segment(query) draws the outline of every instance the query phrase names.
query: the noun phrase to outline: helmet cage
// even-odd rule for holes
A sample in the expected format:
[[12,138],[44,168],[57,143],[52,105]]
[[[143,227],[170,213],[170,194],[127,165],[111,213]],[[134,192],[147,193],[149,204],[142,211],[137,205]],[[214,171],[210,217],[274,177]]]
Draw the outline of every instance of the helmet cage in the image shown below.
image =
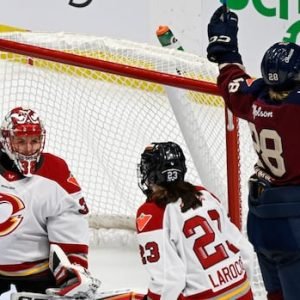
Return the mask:
[[[45,130],[43,125],[39,117],[33,110],[29,109],[25,109],[21,107],[17,107],[9,112],[6,116],[2,124],[1,129],[0,140],[2,145],[2,149],[14,163],[18,169],[23,175],[27,177],[31,177],[34,173],[41,154],[43,151],[45,143]],[[18,152],[13,148],[12,142],[12,138],[20,136],[40,136],[41,140],[41,144],[40,148],[36,152],[31,155],[25,155]]]
[[279,91],[290,90],[294,88],[296,84],[300,84],[300,46],[293,43],[287,43],[279,42],[270,47],[265,53],[261,63],[261,70],[262,76],[266,84],[272,87],[275,91]]
[[146,147],[144,151],[141,156],[141,161],[138,165],[138,176],[139,180],[138,184],[142,191],[147,195],[149,192],[149,188],[151,184],[160,184],[174,182],[179,181],[183,181],[187,168],[186,170],[185,158],[181,148],[176,144],[172,142],[167,142],[165,143],[153,143]]

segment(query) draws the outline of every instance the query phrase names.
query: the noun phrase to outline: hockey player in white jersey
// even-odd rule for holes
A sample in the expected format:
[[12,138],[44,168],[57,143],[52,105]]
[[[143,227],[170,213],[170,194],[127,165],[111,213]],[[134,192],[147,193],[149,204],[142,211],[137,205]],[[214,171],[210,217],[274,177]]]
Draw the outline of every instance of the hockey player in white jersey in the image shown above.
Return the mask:
[[[26,108],[18,107],[11,110],[6,116],[1,127],[0,140],[1,144],[0,159],[0,295],[8,290],[13,283],[19,292],[27,292],[44,293],[47,288],[57,288],[50,290],[62,296],[75,296],[73,288],[76,287],[76,291],[81,290],[81,283],[86,284],[83,288],[84,292],[94,291],[99,282],[95,282],[87,271],[88,263],[87,259],[89,234],[86,216],[88,211],[80,186],[73,176],[64,160],[52,154],[43,152],[46,134],[43,124],[35,111]],[[60,272],[52,273],[49,268],[49,251],[51,243],[59,245],[67,255],[71,265],[60,268]]]
[[226,211],[217,198],[203,187],[194,185],[184,181],[186,170],[185,157],[180,147],[171,141],[163,143],[153,143],[146,147],[141,156],[139,185],[147,197],[146,201],[137,211],[136,222],[137,234],[142,262],[150,276],[150,280],[147,299],[156,300],[179,300],[223,299],[248,300],[253,299],[250,283],[254,253],[252,247],[228,217]]

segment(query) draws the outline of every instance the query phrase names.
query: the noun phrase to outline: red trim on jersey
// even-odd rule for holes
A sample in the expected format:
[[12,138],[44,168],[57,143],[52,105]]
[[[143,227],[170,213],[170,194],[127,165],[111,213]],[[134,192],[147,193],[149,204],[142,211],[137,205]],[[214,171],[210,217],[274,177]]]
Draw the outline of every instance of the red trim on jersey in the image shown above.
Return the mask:
[[[163,225],[163,219],[165,208],[161,207],[158,206],[155,202],[155,201],[150,199],[150,200],[141,205],[137,212],[136,219],[136,228],[138,233],[143,232],[153,231],[154,230],[161,229]],[[205,187],[199,186],[195,186],[196,191],[206,191],[208,192]],[[211,193],[209,192],[219,203],[220,202],[218,198]]]
[[[246,273],[244,277],[244,278],[237,282],[217,292],[213,292],[211,289],[197,294],[185,297],[184,299],[189,300],[193,300],[208,299],[213,298],[217,296],[221,295],[232,290],[245,283],[248,281]],[[246,293],[247,294],[242,295],[235,299],[240,300],[252,300],[253,298],[252,292],[250,286],[249,287],[249,288]]]
[[62,249],[67,255],[71,253],[77,253],[88,254],[88,245],[80,244],[69,244],[61,243],[51,242],[50,240],[50,244],[55,244],[61,247]]
[[207,189],[205,187],[201,186],[195,186],[196,191],[203,191],[201,190],[207,191]]
[[[74,184],[74,179],[76,178],[73,178],[66,162],[62,159],[52,154],[48,153],[42,153],[42,158],[41,166],[37,170],[35,174],[47,178],[56,182],[70,194],[78,192],[82,189],[80,187],[78,184]],[[70,179],[71,178],[73,179],[71,182]]]
[[19,180],[23,178],[21,174],[20,173],[8,170],[4,170],[2,174],[1,174],[6,180],[11,182],[14,181]]
[[43,259],[45,260],[41,260],[32,262],[26,262],[18,264],[10,265],[0,265],[0,270],[7,272],[12,272],[25,270],[34,268],[37,265],[45,262],[49,260],[47,259]]
[[160,300],[161,296],[157,294],[153,293],[149,290],[148,291],[147,295],[150,299],[155,300]]
[[65,253],[68,257],[71,263],[75,263],[80,265],[85,268],[88,268],[88,261],[86,255],[87,257],[88,251],[88,245],[76,244],[70,244],[58,243],[50,242],[50,244],[55,244],[61,247],[61,248]]
[[[163,225],[163,217],[165,209],[156,205],[154,202],[145,202],[138,210],[136,220],[136,225],[137,231],[138,233],[143,232],[153,231],[154,230],[161,229]],[[141,219],[143,219],[146,215],[147,217],[147,222],[143,225],[145,226],[139,226],[140,224]]]
[[[220,300],[221,299],[223,299],[222,295],[227,292],[229,292],[234,289],[241,285],[245,284],[247,281],[247,277],[245,274],[245,277],[241,280],[232,285],[217,292],[213,292],[211,289],[206,291],[189,296],[184,296],[180,294],[177,300],[201,300],[216,299],[216,297],[221,296]],[[253,295],[249,284],[249,289],[245,291],[245,294],[241,295],[233,299],[240,300],[254,300]],[[160,300],[161,296],[152,292],[149,289],[147,295],[153,300]],[[230,299],[232,298],[227,298]]]
[[217,197],[212,193],[205,188],[206,187],[200,186],[196,186],[196,191],[202,192],[200,191],[205,191],[212,195],[212,197],[216,199],[220,204],[222,202],[217,198],[219,197]]

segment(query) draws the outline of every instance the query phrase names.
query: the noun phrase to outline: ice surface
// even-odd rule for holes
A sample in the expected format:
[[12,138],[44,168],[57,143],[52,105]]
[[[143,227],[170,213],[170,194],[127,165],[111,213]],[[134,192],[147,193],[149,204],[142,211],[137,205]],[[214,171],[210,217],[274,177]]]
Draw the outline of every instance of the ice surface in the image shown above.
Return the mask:
[[[147,288],[148,277],[146,272],[143,268],[138,251],[134,249],[118,248],[105,248],[103,249],[99,248],[90,248],[89,269],[93,275],[101,280],[102,284],[100,290],[109,290],[130,288],[133,291],[142,293],[146,292]],[[5,293],[0,296],[0,300],[9,300],[11,292],[16,291],[13,285],[10,292]]]

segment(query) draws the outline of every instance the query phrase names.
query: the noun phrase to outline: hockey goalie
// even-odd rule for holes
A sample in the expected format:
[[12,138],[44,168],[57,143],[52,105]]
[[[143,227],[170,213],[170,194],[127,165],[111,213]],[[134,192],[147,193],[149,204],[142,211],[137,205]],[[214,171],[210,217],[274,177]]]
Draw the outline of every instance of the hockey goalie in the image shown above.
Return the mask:
[[49,267],[55,278],[57,287],[49,288],[46,290],[46,294],[23,292],[13,293],[11,296],[11,300],[45,300],[49,299],[53,300],[57,299],[58,300],[98,300],[102,299],[113,300],[143,300],[144,295],[135,293],[125,289],[121,290],[101,291],[99,288],[101,284],[100,280],[93,277],[88,270],[79,265],[71,263],[66,255],[58,245],[52,244],[50,248]]

